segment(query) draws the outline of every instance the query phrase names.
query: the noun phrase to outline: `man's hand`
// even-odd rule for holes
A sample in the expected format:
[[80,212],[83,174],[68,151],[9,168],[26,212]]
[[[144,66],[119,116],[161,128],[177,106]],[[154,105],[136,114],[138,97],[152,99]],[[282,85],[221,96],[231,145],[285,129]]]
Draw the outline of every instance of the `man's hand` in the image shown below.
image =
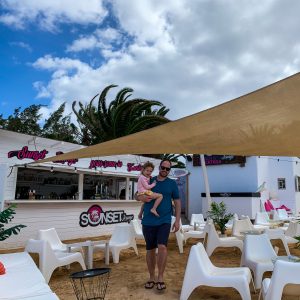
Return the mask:
[[135,199],[138,201],[145,202],[143,203],[149,202],[153,199],[149,196],[145,195],[139,195],[135,194]]
[[176,220],[173,225],[172,228],[172,232],[177,232],[179,230],[180,226],[180,225],[179,221]]

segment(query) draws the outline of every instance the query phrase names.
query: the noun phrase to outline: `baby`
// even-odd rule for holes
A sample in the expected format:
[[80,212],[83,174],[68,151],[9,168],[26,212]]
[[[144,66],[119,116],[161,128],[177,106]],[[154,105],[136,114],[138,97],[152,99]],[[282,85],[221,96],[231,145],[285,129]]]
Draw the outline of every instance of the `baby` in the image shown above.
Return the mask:
[[[159,215],[157,212],[157,208],[158,206],[161,202],[163,198],[162,194],[152,192],[151,189],[156,185],[156,181],[154,181],[151,185],[150,182],[151,175],[154,169],[154,165],[150,162],[146,162],[143,166],[138,181],[137,187],[138,191],[138,195],[147,195],[151,197],[153,199],[155,199],[154,205],[150,211],[156,216],[159,217]],[[144,204],[142,204],[140,212],[138,216],[140,220],[141,219],[143,214]]]

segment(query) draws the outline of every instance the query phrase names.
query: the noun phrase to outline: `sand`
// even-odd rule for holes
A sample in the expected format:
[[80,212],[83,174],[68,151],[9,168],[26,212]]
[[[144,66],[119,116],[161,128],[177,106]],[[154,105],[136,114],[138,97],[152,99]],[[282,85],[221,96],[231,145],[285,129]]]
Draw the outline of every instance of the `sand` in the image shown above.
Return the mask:
[[[179,254],[174,235],[172,233],[168,247],[168,259],[165,274],[165,282],[168,288],[162,292],[157,291],[156,289],[146,290],[143,285],[148,280],[148,275],[145,260],[145,246],[143,242],[138,242],[139,257],[137,256],[132,249],[121,251],[119,264],[110,263],[111,273],[105,299],[109,300],[122,299],[136,299],[140,300],[145,299],[179,299],[180,293],[189,252],[191,246],[199,241],[190,239],[188,243],[184,248],[184,254]],[[53,274],[49,284],[51,288],[58,296],[61,300],[75,300],[76,298],[69,278],[69,274],[81,270],[80,265],[74,262],[69,270],[62,268],[56,270]],[[189,299],[242,299],[237,291],[231,288],[198,287],[191,295]],[[239,265],[241,254],[239,249],[227,248],[217,248],[211,257],[212,262],[216,265],[222,267],[235,267]],[[105,267],[102,252],[95,253],[94,267]],[[271,241],[275,245],[280,246],[279,255],[286,255],[280,241]],[[300,250],[290,247],[291,254],[300,256]],[[258,293],[256,294],[251,290],[252,300],[258,300]],[[284,297],[283,299],[290,300],[299,299],[296,297]],[[270,277],[272,273],[268,272],[264,277]]]

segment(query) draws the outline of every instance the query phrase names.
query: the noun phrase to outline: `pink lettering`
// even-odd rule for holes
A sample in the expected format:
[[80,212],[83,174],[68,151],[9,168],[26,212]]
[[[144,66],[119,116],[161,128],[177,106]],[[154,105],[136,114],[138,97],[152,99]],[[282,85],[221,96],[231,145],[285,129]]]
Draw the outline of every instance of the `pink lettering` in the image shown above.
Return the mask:
[[[59,163],[63,164],[67,163],[69,167],[70,166],[73,164],[76,164],[78,161],[78,159],[70,159],[68,160],[62,160],[54,161],[54,163]],[[60,151],[55,153],[57,154],[55,155],[60,155],[64,153]]]
[[134,163],[127,163],[127,170],[128,172],[135,171],[141,171],[142,167],[142,165],[138,164],[140,165],[134,165]]
[[10,158],[16,156],[19,160],[26,159],[32,159],[36,161],[36,160],[43,159],[45,158],[48,151],[44,149],[45,150],[39,151],[29,151],[27,146],[25,146],[20,150],[14,151],[10,151],[8,154],[8,158]]
[[91,169],[95,168],[96,167],[101,167],[105,168],[112,167],[117,168],[117,167],[121,168],[123,166],[123,162],[119,160],[120,161],[110,161],[104,160],[106,161],[100,160],[91,160],[89,167]]

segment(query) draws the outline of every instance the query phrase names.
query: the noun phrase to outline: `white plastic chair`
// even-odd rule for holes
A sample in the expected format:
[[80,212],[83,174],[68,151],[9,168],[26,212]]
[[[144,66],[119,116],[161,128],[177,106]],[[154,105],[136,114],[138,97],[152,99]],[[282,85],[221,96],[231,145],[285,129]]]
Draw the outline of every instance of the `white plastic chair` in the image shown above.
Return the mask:
[[249,216],[247,215],[241,215],[240,220],[247,220],[251,226],[252,225],[253,225],[251,221]]
[[270,240],[273,239],[280,239],[282,242],[284,247],[287,254],[288,255],[290,255],[290,253],[286,237],[283,230],[281,228],[271,229],[267,228],[266,227],[265,232],[268,236]]
[[[180,221],[180,228],[176,233],[175,231],[176,242],[177,240],[177,245],[179,249],[179,253],[183,253],[183,248],[185,241],[184,236],[184,232],[182,227],[183,227],[181,220]],[[172,216],[171,219],[171,223],[170,232],[175,232],[172,229],[174,223],[176,219],[175,216]],[[158,250],[158,248],[156,252],[157,254]]]
[[193,226],[195,222],[199,223],[201,226],[201,223],[204,227],[205,226],[205,222],[206,223],[204,219],[203,214],[192,214],[191,216],[190,225]]
[[252,229],[250,230],[257,230],[262,231],[267,228],[269,228],[269,225],[259,225],[255,224],[253,225],[251,221],[249,216],[245,215],[241,215],[241,219],[243,220],[247,220],[249,224],[249,225]]
[[260,200],[260,211],[262,212],[266,212],[265,205],[264,206],[264,202],[261,198]]
[[[269,213],[273,215],[273,221],[281,221],[280,217],[279,216],[277,211],[275,210],[273,210]],[[269,218],[270,220],[270,215]]]
[[196,238],[198,239],[203,238],[205,241],[206,234],[206,230],[204,229],[205,227],[202,229],[204,230],[191,230],[187,232],[184,232],[184,238],[185,242],[190,238]]
[[134,233],[136,239],[140,239],[144,240],[144,238],[141,226],[140,225],[138,220],[136,219],[132,219],[134,220],[131,220],[130,224],[132,225]]
[[184,232],[181,227],[175,234],[176,239],[180,254],[181,253],[183,253],[183,247],[186,242],[188,238],[196,238],[198,239],[203,238],[203,242],[205,242],[206,236],[206,234],[208,230],[208,226],[206,224],[202,231],[192,231]]
[[[119,263],[119,259],[120,251],[124,249],[133,248],[136,254],[137,255],[138,255],[138,251],[134,234],[132,225],[128,224],[116,224],[109,242],[109,247],[112,254],[114,264],[115,263]],[[105,245],[95,245],[94,247],[94,251],[100,250],[104,251]]]
[[300,296],[300,279],[299,275],[300,271],[300,264],[281,260],[277,260],[275,264],[273,273],[271,278],[265,278],[262,283],[262,287],[260,293],[259,300],[261,297],[265,300],[281,300],[282,295],[287,295]]
[[183,252],[183,248],[185,241],[184,237],[184,233],[182,229],[183,228],[179,229],[176,233],[175,231],[175,235],[177,243],[177,244],[179,251],[179,253],[183,253],[184,251]]
[[286,210],[284,209],[277,209],[277,212],[279,219],[283,221],[290,220],[293,218],[291,216],[290,218]]
[[253,224],[258,225],[270,226],[268,213],[266,212],[257,212],[256,214],[255,223]]
[[235,212],[232,218],[232,219],[229,220],[226,224],[226,228],[228,229],[232,229],[233,227],[234,220],[238,220],[239,219],[237,214]]
[[250,300],[251,298],[249,286],[251,279],[251,273],[249,268],[243,268],[239,267],[233,268],[220,268],[213,265],[210,260],[206,252],[202,243],[199,243],[191,247],[191,249],[188,260],[181,291],[180,300],[186,300],[195,288],[202,285],[216,287],[233,287],[239,292],[243,300]]
[[190,230],[186,232],[183,232],[184,238],[185,243],[189,238],[195,238],[199,239],[203,238],[205,240],[202,242],[205,242],[206,236],[208,229],[208,225],[209,221],[208,221],[204,223],[204,227],[202,223],[201,226],[199,229],[200,230]]
[[218,247],[238,247],[241,251],[242,253],[243,249],[243,241],[242,241],[235,237],[219,237],[214,225],[215,224],[208,224],[208,231],[207,244],[206,249],[208,256],[211,256],[214,250]]
[[25,251],[32,253],[39,253],[39,268],[44,277],[46,282],[48,283],[54,270],[58,267],[68,265],[74,262],[79,262],[83,270],[87,270],[81,253],[78,252],[74,253],[66,253],[59,251],[54,251],[51,247],[48,241],[31,239],[26,243]]
[[[55,228],[51,228],[47,229],[42,229],[38,231],[38,240],[41,240],[48,241],[49,245],[51,246],[52,250],[57,251],[67,252],[67,245],[61,242],[61,241],[57,233]],[[71,252],[77,251],[81,251],[81,248],[79,247],[71,247]]]
[[[185,241],[183,227],[181,220],[180,221],[180,227],[178,231],[176,233],[175,231],[176,242],[177,240],[177,245],[179,249],[179,253],[183,253],[183,248]],[[172,230],[173,225],[176,219],[175,216],[172,216],[171,219],[171,223],[170,232],[174,232],[174,230]],[[158,248],[157,251],[158,253]]]
[[277,256],[267,235],[265,234],[261,234],[259,235],[246,235],[244,241],[244,250],[242,256],[241,262],[241,266],[247,266],[253,271],[254,275],[254,281],[256,289],[261,289],[261,283],[263,275],[266,271],[273,271],[274,266],[271,259],[278,257]]
[[253,228],[252,224],[250,225],[248,220],[247,219],[244,219],[240,220],[234,220],[232,230],[232,235],[240,239],[243,239],[244,237],[244,235],[240,232],[246,231],[253,230]]
[[192,214],[191,217],[190,224],[188,225],[182,225],[182,227],[183,231],[187,231],[195,229],[194,228],[194,224],[195,222],[199,224],[199,227],[204,227],[206,222],[205,221],[203,215],[204,214]]
[[299,225],[298,221],[290,221],[289,225],[285,233],[286,240],[288,244],[293,244],[298,242],[299,241],[294,238],[296,236],[300,236],[300,223]]
[[[176,220],[176,217],[175,216],[171,216],[171,221],[170,232],[174,232],[173,227],[174,224]],[[184,225],[182,225],[182,222],[180,218],[180,225],[179,223],[180,228],[183,228]]]

